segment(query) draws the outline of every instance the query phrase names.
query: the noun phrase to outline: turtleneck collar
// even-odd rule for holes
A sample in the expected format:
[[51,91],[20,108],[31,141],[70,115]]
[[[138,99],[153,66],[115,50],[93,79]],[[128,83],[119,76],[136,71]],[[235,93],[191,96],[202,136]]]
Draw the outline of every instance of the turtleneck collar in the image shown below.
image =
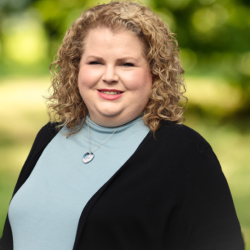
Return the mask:
[[86,126],[88,126],[88,123],[90,129],[100,133],[105,133],[110,134],[114,132],[117,129],[116,133],[119,133],[127,129],[131,126],[140,121],[142,121],[143,123],[142,116],[139,116],[133,120],[127,123],[120,126],[114,127],[107,127],[101,126],[92,121],[89,115],[87,115],[85,123]]

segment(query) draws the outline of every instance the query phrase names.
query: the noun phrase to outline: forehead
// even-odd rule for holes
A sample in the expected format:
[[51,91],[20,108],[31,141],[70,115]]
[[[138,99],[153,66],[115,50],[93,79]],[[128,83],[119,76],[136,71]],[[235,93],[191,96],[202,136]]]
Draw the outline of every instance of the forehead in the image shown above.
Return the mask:
[[109,52],[116,53],[120,53],[133,54],[138,56],[142,54],[142,44],[139,38],[129,30],[122,30],[114,31],[108,28],[98,27],[89,31],[85,39],[84,44],[84,53],[100,53],[104,54]]

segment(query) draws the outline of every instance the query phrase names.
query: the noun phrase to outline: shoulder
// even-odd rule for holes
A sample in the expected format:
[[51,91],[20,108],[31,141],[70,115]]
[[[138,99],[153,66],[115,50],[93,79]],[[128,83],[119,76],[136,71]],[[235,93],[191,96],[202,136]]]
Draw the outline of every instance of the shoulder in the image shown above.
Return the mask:
[[156,139],[164,138],[165,143],[171,144],[172,147],[185,150],[187,148],[198,152],[201,153],[207,149],[212,147],[209,144],[198,132],[187,126],[182,124],[178,124],[174,122],[167,121],[163,121],[160,128],[157,132],[156,135]]
[[165,172],[165,170],[172,169],[176,174],[176,178],[180,178],[181,182],[185,183],[189,185],[198,177],[203,175],[203,174],[207,175],[208,173],[216,176],[221,173],[221,168],[219,162],[210,145],[199,133],[185,125],[171,122],[164,121],[161,125],[160,129],[156,132],[156,139],[154,145],[154,152],[161,152],[157,154],[158,158],[163,162],[168,162],[168,168],[163,168]]
[[46,136],[54,137],[60,130],[61,129],[57,127],[61,124],[58,122],[56,122],[54,123],[49,122],[41,128],[39,132],[39,133],[46,134],[48,135]]
[[36,163],[44,149],[57,133],[60,130],[57,130],[57,125],[59,125],[59,123],[51,123],[49,122],[44,126],[40,129],[31,148],[31,149],[22,169],[18,178],[18,181],[15,188],[14,193],[15,194],[16,192],[21,186],[27,178],[28,178]]
[[61,129],[57,126],[61,124],[57,122],[55,123],[48,122],[48,123],[41,128],[36,136],[34,144],[40,143],[39,144],[49,143],[59,131]]

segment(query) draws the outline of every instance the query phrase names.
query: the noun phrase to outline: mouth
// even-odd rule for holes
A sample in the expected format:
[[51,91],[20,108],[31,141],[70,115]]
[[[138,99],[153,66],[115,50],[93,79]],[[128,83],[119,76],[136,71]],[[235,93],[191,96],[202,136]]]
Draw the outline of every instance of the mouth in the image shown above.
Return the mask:
[[107,90],[109,89],[98,89],[99,92],[109,95],[115,95],[122,94],[124,91],[117,90],[113,89]]
[[119,99],[123,95],[124,91],[122,91],[114,89],[98,89],[98,94],[101,98],[109,101],[113,101]]

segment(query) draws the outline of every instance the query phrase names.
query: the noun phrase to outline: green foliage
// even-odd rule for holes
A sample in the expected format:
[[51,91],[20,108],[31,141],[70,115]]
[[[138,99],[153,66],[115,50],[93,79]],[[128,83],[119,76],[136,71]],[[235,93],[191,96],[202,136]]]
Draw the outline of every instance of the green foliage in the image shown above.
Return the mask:
[[197,59],[198,68],[209,71],[218,71],[229,76],[232,76],[238,80],[238,83],[244,85],[245,81],[241,81],[241,75],[246,76],[249,85],[250,67],[249,45],[250,43],[250,5],[245,1],[223,0],[218,1],[212,0],[167,0],[154,0],[151,4],[154,10],[158,11],[163,15],[169,16],[169,11],[171,14],[171,23],[173,23],[174,32],[176,33],[179,44],[181,48],[187,48],[192,51],[197,55]]

